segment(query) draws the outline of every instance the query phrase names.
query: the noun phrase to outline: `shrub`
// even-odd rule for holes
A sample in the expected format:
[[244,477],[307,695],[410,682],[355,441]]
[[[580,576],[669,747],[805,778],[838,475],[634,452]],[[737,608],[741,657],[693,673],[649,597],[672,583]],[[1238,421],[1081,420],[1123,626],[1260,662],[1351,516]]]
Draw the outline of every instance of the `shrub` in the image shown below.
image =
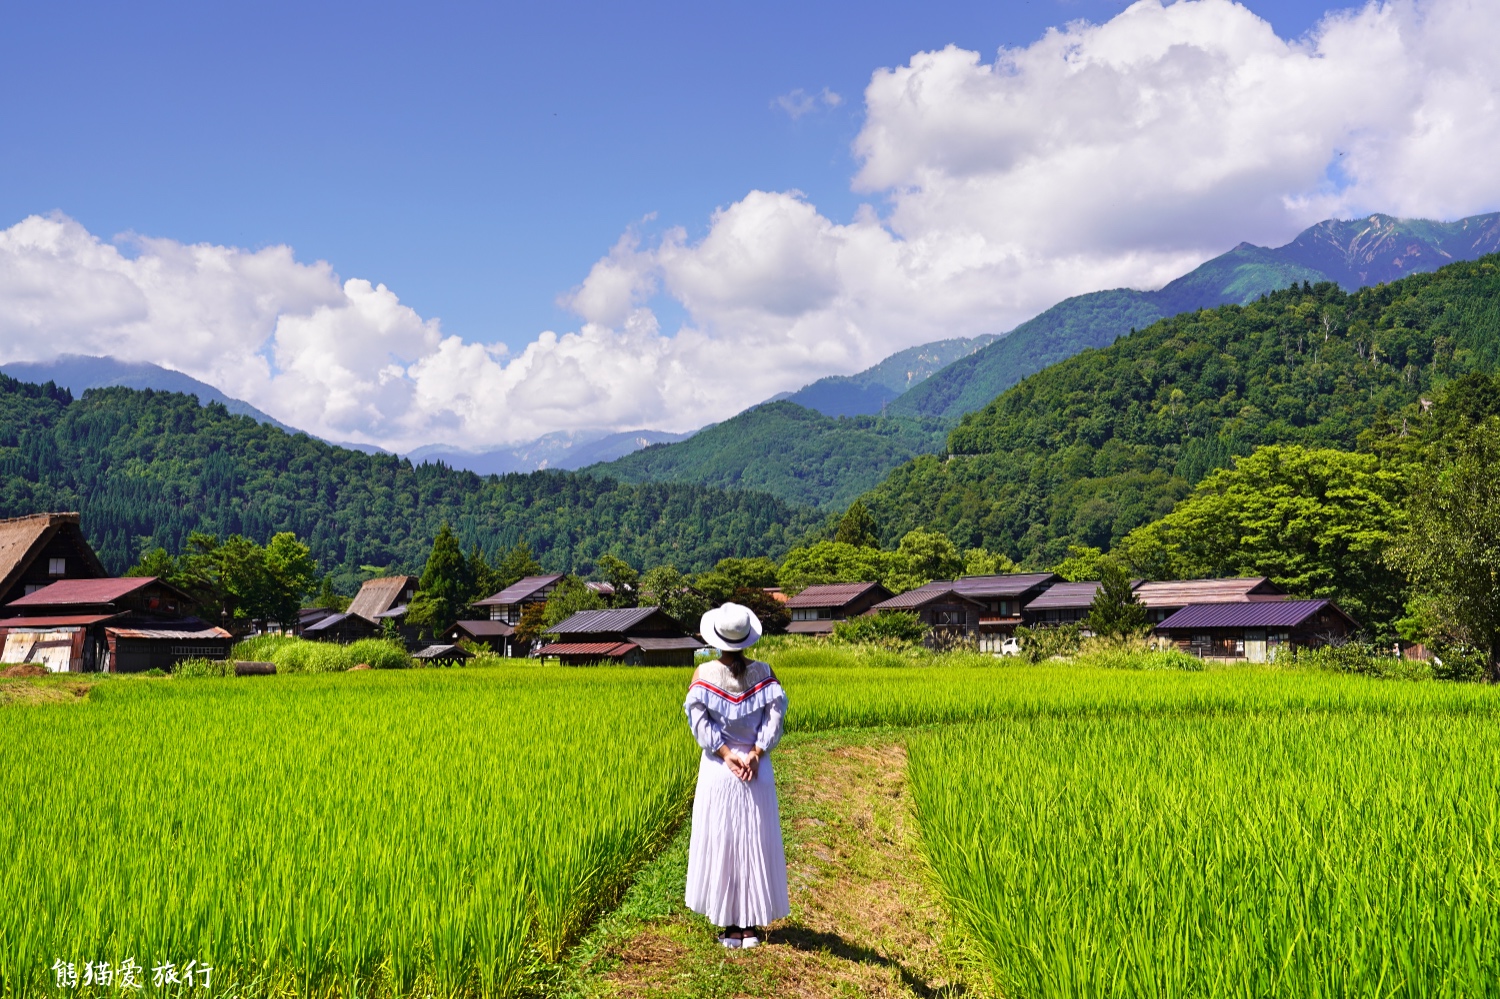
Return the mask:
[[900,648],[920,643],[928,632],[928,628],[914,612],[884,611],[877,614],[835,622],[831,640],[841,644],[861,644],[874,645],[886,648]]
[[229,676],[233,674],[232,660],[213,660],[201,658],[195,658],[179,662],[172,669],[172,676],[187,679],[212,678]]
[[412,662],[402,643],[381,639],[364,639],[347,646],[347,651],[350,658],[350,666],[360,663],[366,663],[373,669],[394,669],[410,667]]
[[1198,672],[1207,669],[1203,660],[1177,649],[1153,650],[1134,648],[1115,648],[1086,653],[1077,659],[1080,665],[1106,669],[1141,670],[1173,670],[1189,672]]
[[1034,628],[1018,627],[1015,634],[1020,640],[1020,656],[1029,662],[1038,663],[1056,657],[1066,657],[1078,654],[1081,646],[1081,630],[1077,624]]
[[1354,642],[1341,645],[1327,645],[1316,648],[1295,648],[1278,650],[1274,660],[1277,666],[1368,676],[1373,678],[1419,680],[1434,678],[1433,664],[1425,662],[1405,659],[1390,655],[1385,648]]

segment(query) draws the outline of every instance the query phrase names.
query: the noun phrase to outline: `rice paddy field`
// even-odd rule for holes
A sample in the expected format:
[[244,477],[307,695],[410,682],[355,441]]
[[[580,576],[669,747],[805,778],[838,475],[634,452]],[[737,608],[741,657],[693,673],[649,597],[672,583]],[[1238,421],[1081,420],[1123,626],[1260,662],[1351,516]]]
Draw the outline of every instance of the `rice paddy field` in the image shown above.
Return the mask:
[[[0,714],[0,996],[57,995],[57,961],[80,972],[74,995],[119,993],[82,982],[85,964],[135,962],[151,995],[154,966],[211,966],[215,996],[502,996],[524,991],[537,968],[560,957],[687,815],[698,756],[680,712],[688,671],[527,667],[383,671],[266,677],[102,681],[78,704],[9,704]],[[998,990],[1008,996],[1488,995],[1500,992],[1499,697],[1478,685],[1384,681],[1317,673],[1102,668],[1163,665],[1148,659],[1020,668],[975,655],[912,661],[890,654],[787,649],[772,658],[791,696],[791,731],[886,727],[909,745],[911,788],[933,877]]]

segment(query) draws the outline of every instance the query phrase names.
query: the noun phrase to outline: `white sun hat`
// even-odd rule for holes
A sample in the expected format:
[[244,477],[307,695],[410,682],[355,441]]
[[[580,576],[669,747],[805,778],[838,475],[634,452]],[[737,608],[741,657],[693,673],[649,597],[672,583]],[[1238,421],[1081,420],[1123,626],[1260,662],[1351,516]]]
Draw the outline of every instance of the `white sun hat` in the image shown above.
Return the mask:
[[700,621],[700,632],[704,641],[713,647],[722,651],[735,651],[745,649],[755,644],[761,638],[762,626],[756,615],[747,607],[734,603],[726,603],[705,613]]

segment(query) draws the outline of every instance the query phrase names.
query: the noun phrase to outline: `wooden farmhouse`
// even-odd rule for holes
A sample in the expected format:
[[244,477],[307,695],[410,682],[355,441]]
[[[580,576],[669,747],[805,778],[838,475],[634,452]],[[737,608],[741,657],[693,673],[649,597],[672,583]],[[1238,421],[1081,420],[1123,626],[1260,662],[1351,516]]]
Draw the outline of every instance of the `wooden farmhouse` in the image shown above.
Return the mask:
[[880,584],[871,582],[819,584],[810,585],[785,601],[791,620],[786,630],[791,634],[826,635],[831,633],[835,622],[859,616],[876,604],[891,598],[892,594]]
[[927,643],[939,647],[958,641],[975,641],[981,651],[1000,652],[1003,641],[1014,635],[1015,628],[1024,623],[1023,607],[1060,579],[1053,573],[1018,573],[997,575],[964,577],[953,581],[935,581],[873,605],[867,614],[891,610],[914,612],[929,628]]
[[305,638],[347,644],[364,638],[377,637],[383,632],[385,621],[392,621],[400,629],[403,639],[410,643],[415,637],[414,630],[405,624],[405,616],[409,603],[416,596],[419,580],[415,576],[399,575],[375,578],[366,581],[346,611],[341,613],[329,613],[304,626],[301,632]]
[[531,653],[530,643],[517,640],[513,634],[527,606],[545,604],[564,577],[561,573],[526,577],[473,605],[482,617],[457,621],[445,634],[450,643],[466,639],[486,644],[498,654],[509,657],[525,657]]
[[1028,627],[1044,627],[1082,624],[1089,614],[1096,594],[1101,584],[1097,581],[1056,582],[1024,606],[1023,615]]
[[56,672],[137,672],[155,668],[168,670],[183,660],[194,658],[225,659],[233,642],[229,632],[196,618],[193,598],[179,589],[153,577],[60,580],[0,607],[0,633],[5,644],[0,659],[7,663],[34,662]]
[[75,512],[45,513],[0,520],[0,606],[61,580],[105,578],[108,574],[82,533],[79,514]]
[[1170,640],[1183,650],[1206,660],[1230,662],[1269,662],[1280,649],[1295,647],[1316,647],[1343,640],[1358,627],[1353,619],[1329,600],[1282,600],[1190,605],[1175,612],[1156,626],[1156,633]]
[[1134,591],[1138,601],[1147,608],[1150,624],[1159,624],[1179,610],[1191,605],[1244,603],[1286,600],[1286,592],[1266,577],[1246,577],[1239,578],[1146,582],[1140,583]]
[[537,650],[535,655],[545,658],[556,658],[564,665],[584,665],[601,662],[611,662],[624,665],[663,666],[692,666],[695,652],[704,646],[699,638],[686,632],[677,621],[656,607],[581,611],[548,630],[557,640]]

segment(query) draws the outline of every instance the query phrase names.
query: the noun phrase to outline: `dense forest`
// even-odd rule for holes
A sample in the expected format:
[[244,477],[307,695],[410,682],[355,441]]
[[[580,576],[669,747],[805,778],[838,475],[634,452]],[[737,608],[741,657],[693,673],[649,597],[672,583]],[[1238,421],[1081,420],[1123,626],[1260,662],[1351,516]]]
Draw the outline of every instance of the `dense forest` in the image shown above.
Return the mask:
[[717,487],[748,489],[766,492],[791,504],[841,508],[878,483],[888,472],[917,455],[941,449],[950,424],[935,420],[882,418],[873,416],[831,417],[788,401],[765,403],[703,430],[683,442],[649,446],[610,463],[592,466],[591,471],[632,482],[687,482]]
[[391,456],[359,453],[232,415],[221,404],[201,405],[189,395],[114,388],[89,391],[76,401],[66,390],[0,377],[0,517],[62,508],[82,512],[84,529],[107,566],[119,573],[152,546],[179,553],[193,530],[223,536],[241,534],[263,544],[280,531],[294,531],[343,591],[351,592],[364,565],[419,573],[442,523],[450,522],[466,549],[476,543],[490,558],[525,541],[547,569],[589,571],[606,552],[639,565],[671,563],[685,570],[704,569],[728,555],[780,555],[822,516],[758,492],[721,490],[692,484],[623,484],[606,477],[552,471],[487,477]]
[[943,529],[958,544],[993,548],[1029,565],[1051,564],[1064,556],[1070,544],[1108,548],[1134,528],[1163,516],[1207,474],[1262,444],[1288,443],[1354,450],[1360,432],[1461,374],[1495,371],[1500,361],[1500,257],[1487,257],[1346,295],[1332,282],[1277,292],[1247,306],[1225,306],[1164,319],[1103,349],[1087,351],[1027,379],[960,423],[950,435],[947,455],[921,457],[903,466],[864,498],[888,545],[916,526]]

